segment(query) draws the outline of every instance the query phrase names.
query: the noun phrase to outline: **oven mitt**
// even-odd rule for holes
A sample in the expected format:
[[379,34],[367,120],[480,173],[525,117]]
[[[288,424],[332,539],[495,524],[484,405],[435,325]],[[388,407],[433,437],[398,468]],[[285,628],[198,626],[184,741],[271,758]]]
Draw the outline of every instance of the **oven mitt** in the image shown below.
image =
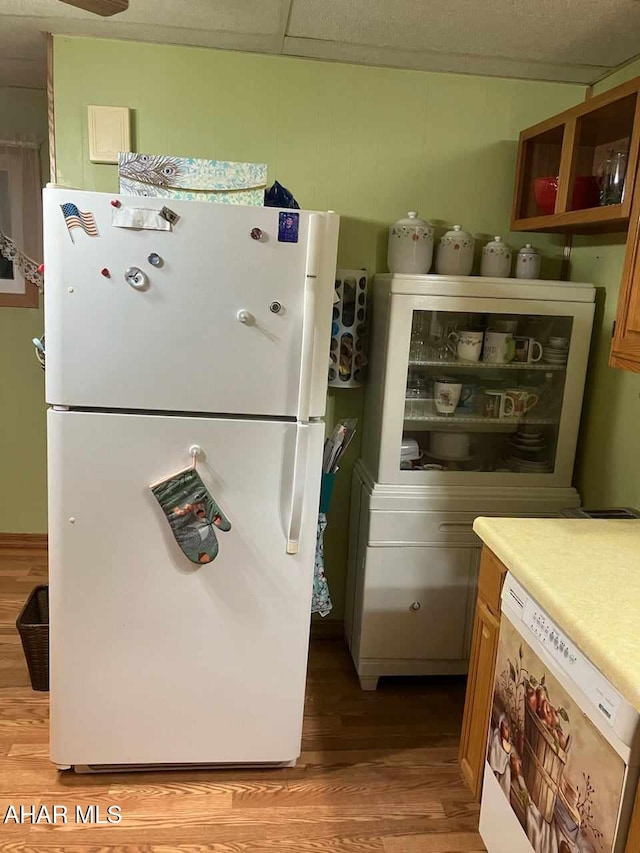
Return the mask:
[[177,543],[187,558],[192,562],[198,564],[208,563],[214,560],[218,553],[219,548],[215,530],[227,531],[231,530],[231,524],[209,492],[195,469],[190,469],[174,475],[151,489],[165,514]]

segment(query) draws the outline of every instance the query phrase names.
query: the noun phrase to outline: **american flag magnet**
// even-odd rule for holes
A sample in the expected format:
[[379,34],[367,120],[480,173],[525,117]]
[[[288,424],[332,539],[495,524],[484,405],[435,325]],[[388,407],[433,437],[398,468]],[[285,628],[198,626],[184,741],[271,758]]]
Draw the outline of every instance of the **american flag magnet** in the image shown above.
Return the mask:
[[75,242],[72,233],[72,229],[76,228],[80,228],[88,235],[94,237],[99,235],[94,216],[91,212],[82,212],[74,203],[66,203],[61,206],[62,213],[72,242]]

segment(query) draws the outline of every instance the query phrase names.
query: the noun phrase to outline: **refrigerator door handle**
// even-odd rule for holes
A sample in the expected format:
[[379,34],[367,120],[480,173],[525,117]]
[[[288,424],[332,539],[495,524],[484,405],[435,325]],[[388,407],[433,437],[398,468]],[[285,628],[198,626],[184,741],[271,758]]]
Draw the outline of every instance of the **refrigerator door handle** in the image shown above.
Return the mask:
[[299,422],[296,426],[296,431],[292,486],[290,514],[288,529],[286,553],[292,555],[298,553],[303,510],[305,485],[306,479],[308,435],[308,425]]
[[320,273],[325,223],[324,217],[319,214],[310,214],[309,219],[309,231],[305,269],[305,277],[303,307],[302,346],[298,398],[297,420],[304,422],[309,421],[311,390],[313,379],[313,358],[315,327],[316,299],[316,288]]

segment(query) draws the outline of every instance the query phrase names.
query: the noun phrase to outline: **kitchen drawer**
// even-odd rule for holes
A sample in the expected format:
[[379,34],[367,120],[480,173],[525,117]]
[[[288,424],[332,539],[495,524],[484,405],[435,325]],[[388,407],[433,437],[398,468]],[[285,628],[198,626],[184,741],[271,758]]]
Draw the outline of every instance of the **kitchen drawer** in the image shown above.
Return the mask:
[[469,600],[478,553],[472,548],[424,547],[367,548],[360,650],[360,658],[440,660],[462,660],[465,656],[465,633],[468,609],[474,604]]
[[399,512],[387,511],[371,511],[368,545],[388,544],[409,545],[427,543],[437,544],[444,543],[481,546],[481,541],[473,531],[472,524],[478,513],[464,512],[413,512],[404,510]]

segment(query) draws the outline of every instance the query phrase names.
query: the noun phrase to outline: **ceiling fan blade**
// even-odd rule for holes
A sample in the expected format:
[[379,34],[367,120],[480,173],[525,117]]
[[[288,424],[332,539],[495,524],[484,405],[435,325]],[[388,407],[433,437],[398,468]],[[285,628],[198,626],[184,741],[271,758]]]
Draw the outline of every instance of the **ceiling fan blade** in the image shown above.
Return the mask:
[[59,1],[104,17],[111,16],[127,10],[129,5],[129,0],[61,0]]

